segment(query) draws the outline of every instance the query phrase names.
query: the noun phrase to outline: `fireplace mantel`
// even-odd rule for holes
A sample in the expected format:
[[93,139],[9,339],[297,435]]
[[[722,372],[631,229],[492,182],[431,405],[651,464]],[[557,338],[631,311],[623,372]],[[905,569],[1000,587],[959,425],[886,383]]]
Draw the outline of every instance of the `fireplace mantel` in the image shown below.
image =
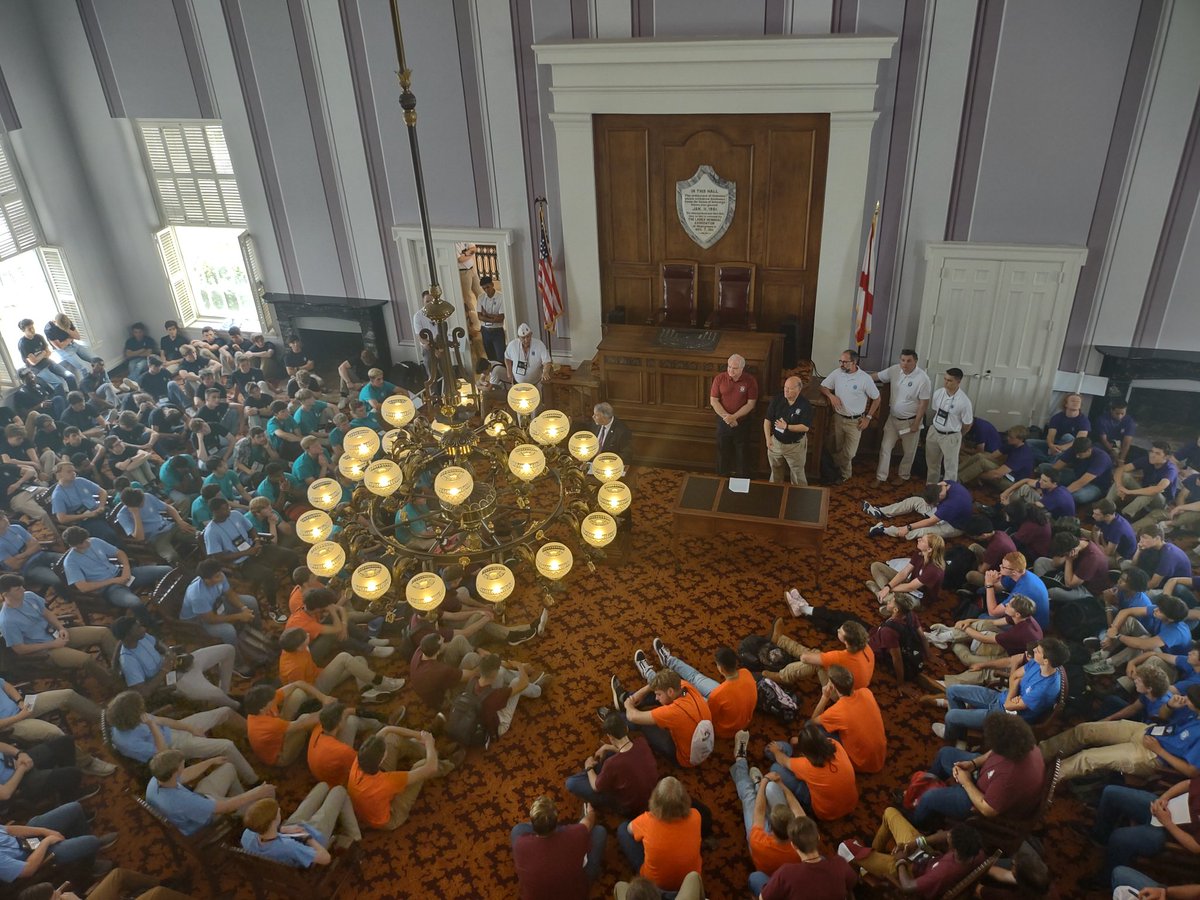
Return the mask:
[[379,367],[386,372],[390,370],[391,358],[384,320],[384,308],[389,305],[389,300],[352,297],[341,297],[307,294],[277,293],[266,293],[263,298],[273,308],[282,336],[286,337],[299,332],[298,320],[324,318],[351,322],[357,325],[361,331],[364,348],[374,351],[379,361]]

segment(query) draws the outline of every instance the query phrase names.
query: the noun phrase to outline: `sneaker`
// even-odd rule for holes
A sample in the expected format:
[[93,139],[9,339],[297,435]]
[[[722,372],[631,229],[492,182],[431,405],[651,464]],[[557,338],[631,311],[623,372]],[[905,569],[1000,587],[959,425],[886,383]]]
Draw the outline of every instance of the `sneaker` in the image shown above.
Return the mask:
[[1101,648],[1101,640],[1097,637],[1090,637],[1085,639],[1081,642],[1085,648],[1092,652],[1092,658],[1096,658]]
[[531,640],[539,634],[535,626],[531,626],[521,631],[516,631],[510,632],[507,643],[511,646],[514,646],[522,644]]
[[370,637],[368,643],[373,647],[379,647],[390,646],[390,642],[386,639],[377,637]]
[[389,645],[387,646],[374,646],[370,655],[375,658],[387,658],[391,656],[395,653],[395,647]]
[[251,680],[254,676],[254,672],[250,667],[242,665],[244,666],[235,666],[233,673],[234,677],[239,680]]
[[402,677],[397,678],[387,677],[382,677],[379,683],[374,686],[383,691],[395,692],[400,690],[406,683],[406,679]]
[[876,519],[884,519],[886,516],[880,508],[864,500],[861,504],[862,511],[869,516]]
[[1105,658],[1086,663],[1083,668],[1086,674],[1099,676],[1100,675],[1109,675],[1114,674],[1116,670],[1110,659]]
[[82,771],[87,774],[101,777],[110,776],[116,771],[117,767],[113,764],[106,762],[95,757],[91,757],[87,762],[79,766]]
[[871,527],[868,532],[868,536],[875,537],[881,537],[886,535],[886,526],[880,523]]
[[745,758],[746,756],[750,736],[748,731],[744,729],[738,731],[735,735],[735,741],[734,745],[736,758]]
[[288,612],[275,612],[270,614],[271,620],[279,624],[284,624],[289,620],[290,616]]
[[648,682],[656,675],[655,670],[650,664],[646,655],[643,650],[639,649],[635,652],[633,659],[635,666],[644,679]]
[[668,667],[668,661],[671,655],[659,637],[655,637],[652,642],[652,648],[658,657],[663,667]]
[[785,596],[788,606],[794,617],[803,617],[811,614],[812,608],[796,590],[788,591]]
[[532,680],[531,684],[539,687],[548,683],[551,677],[550,673],[548,671],[544,671]]
[[948,703],[945,697],[932,694],[924,695],[919,699],[921,704],[945,709],[948,708]]
[[936,722],[931,724],[931,730],[934,735],[940,739],[945,740],[945,724],[940,722]]
[[543,635],[549,619],[549,612],[548,608],[543,608],[538,620],[536,628],[536,634],[539,636]]
[[596,710],[597,715],[601,722],[604,722],[612,711],[609,707],[602,706]]
[[759,785],[763,778],[763,772],[757,767],[751,767],[749,770],[749,774],[756,791],[757,791]]
[[382,704],[391,698],[392,692],[373,686],[360,693],[360,700],[363,704],[372,705]]
[[626,694],[617,676],[613,675],[610,680],[610,686],[614,709],[623,709],[624,701]]
[[931,645],[943,650],[948,649],[949,644],[942,640],[943,635],[939,632],[935,632],[925,631],[923,634],[927,642]]

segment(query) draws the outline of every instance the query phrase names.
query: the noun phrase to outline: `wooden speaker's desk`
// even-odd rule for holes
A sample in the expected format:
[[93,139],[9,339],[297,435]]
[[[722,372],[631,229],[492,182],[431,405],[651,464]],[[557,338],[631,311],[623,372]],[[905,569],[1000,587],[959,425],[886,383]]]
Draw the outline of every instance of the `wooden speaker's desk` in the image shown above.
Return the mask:
[[746,358],[748,372],[758,380],[760,406],[750,414],[747,456],[753,466],[764,458],[762,422],[767,398],[778,390],[782,344],[782,334],[723,330],[711,346],[699,350],[663,346],[658,340],[660,328],[634,325],[609,325],[595,355],[605,398],[633,433],[633,456],[639,464],[712,470],[715,466],[716,417],[708,401],[712,379],[726,368],[728,357],[736,353]]
[[821,552],[828,519],[829,489],[751,480],[747,494],[730,491],[728,478],[690,473],[685,478],[673,510],[673,531],[676,538],[683,535],[716,536],[730,531],[742,533],[790,547],[813,551],[816,586],[820,586]]

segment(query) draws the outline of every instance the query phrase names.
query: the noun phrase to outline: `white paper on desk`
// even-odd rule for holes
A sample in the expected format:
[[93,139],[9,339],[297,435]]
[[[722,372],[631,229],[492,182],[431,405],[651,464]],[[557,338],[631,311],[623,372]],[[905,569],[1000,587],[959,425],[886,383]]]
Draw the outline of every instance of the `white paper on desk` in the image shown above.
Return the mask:
[[[1173,823],[1177,825],[1188,825],[1192,820],[1189,804],[1189,794],[1185,792],[1172,798],[1168,803],[1168,807]],[[1163,823],[1156,817],[1151,816],[1151,824],[1157,827],[1163,827]]]
[[749,492],[750,483],[750,479],[746,478],[730,478],[728,482],[728,487],[731,492],[745,494]]
[[36,702],[38,697],[37,693],[24,695],[24,704],[30,709],[31,713],[36,711]]

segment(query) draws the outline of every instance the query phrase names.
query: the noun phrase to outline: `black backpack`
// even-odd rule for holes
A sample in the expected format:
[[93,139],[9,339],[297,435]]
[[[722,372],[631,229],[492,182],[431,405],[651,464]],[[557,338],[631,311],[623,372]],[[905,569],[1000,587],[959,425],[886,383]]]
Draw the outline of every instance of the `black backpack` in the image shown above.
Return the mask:
[[965,586],[967,573],[975,569],[979,562],[973,553],[968,547],[957,545],[948,549],[945,554],[945,570],[943,585],[946,590],[955,591]]
[[895,622],[889,619],[880,626],[895,631],[899,639],[902,661],[904,668],[904,676],[907,681],[913,679],[924,669],[926,662],[926,648],[919,632],[919,628],[915,623],[912,613],[908,613],[903,622]]
[[1097,637],[1108,625],[1103,602],[1096,597],[1086,597],[1078,599],[1054,601],[1051,605],[1051,629],[1067,642],[1082,642],[1087,639]]
[[761,635],[750,635],[743,639],[739,646],[738,654],[741,665],[752,671],[760,671],[764,670],[777,671],[796,660],[775,644],[767,637]]
[[455,697],[448,712],[445,732],[448,737],[464,746],[482,746],[487,743],[488,735],[481,721],[481,711],[484,701],[500,686],[493,684],[480,694],[476,689],[479,681],[478,675],[470,680],[466,688]]
[[784,722],[793,722],[799,715],[798,701],[795,696],[771,680],[764,678],[757,682],[757,697],[756,710],[773,716]]

